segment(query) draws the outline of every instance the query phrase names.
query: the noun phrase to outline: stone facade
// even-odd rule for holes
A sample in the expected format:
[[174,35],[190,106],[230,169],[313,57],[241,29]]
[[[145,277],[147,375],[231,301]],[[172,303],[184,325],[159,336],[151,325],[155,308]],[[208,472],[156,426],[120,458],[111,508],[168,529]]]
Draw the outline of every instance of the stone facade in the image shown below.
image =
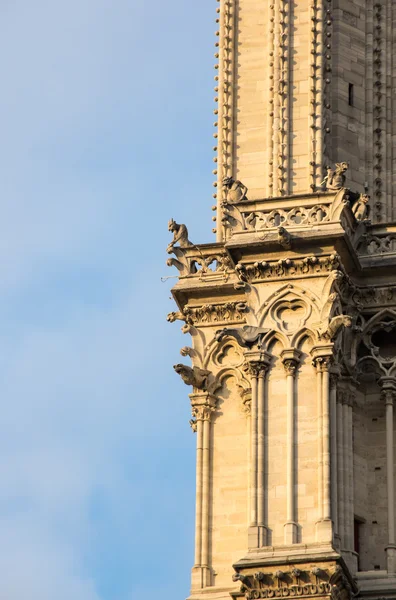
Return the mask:
[[343,3],[332,0],[289,1],[221,0],[218,4],[216,107],[217,243],[196,245],[189,240],[187,227],[170,220],[169,266],[178,269],[180,279],[172,291],[178,309],[168,315],[169,322],[182,321],[182,330],[193,342],[181,349],[182,356],[191,358],[192,365],[178,364],[173,368],[191,388],[192,427],[197,442],[195,556],[190,600],[286,597],[350,598],[354,597],[393,598],[396,594],[394,402],[396,398],[396,222],[392,225],[395,145],[392,135],[393,83],[390,58],[393,54],[391,27],[396,10],[390,1],[376,4],[355,0]]

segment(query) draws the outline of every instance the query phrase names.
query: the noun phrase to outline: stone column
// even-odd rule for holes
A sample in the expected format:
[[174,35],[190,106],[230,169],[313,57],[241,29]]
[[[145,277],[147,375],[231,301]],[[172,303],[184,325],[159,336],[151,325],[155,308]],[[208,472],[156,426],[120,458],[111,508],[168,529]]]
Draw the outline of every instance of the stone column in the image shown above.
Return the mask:
[[385,401],[386,409],[386,448],[387,470],[387,494],[388,516],[388,543],[386,548],[387,556],[387,566],[388,574],[396,574],[396,550],[395,527],[395,515],[394,466],[394,403],[396,399],[396,380],[389,377],[382,377],[379,382],[382,389],[381,397]]
[[251,406],[250,417],[251,421],[250,432],[250,494],[250,523],[248,533],[248,548],[255,548],[267,546],[268,541],[268,531],[265,508],[266,502],[265,477],[265,429],[266,385],[265,378],[270,362],[270,355],[265,352],[257,351],[247,351],[245,355],[251,378]]
[[345,452],[344,447],[343,424],[343,397],[344,399],[343,391],[339,390],[337,394],[337,481],[338,503],[338,532],[340,539],[341,548],[345,548],[345,498],[344,475],[344,460]]
[[316,370],[317,384],[318,432],[318,518],[316,525],[317,541],[333,543],[333,528],[331,506],[331,456],[330,433],[331,424],[330,421],[330,368],[332,361],[332,344],[321,346],[312,348],[313,364]]
[[342,464],[342,478],[339,482],[342,505],[342,531],[341,546],[344,558],[351,572],[356,572],[357,568],[357,555],[354,549],[354,464],[353,441],[353,407],[355,398],[354,389],[354,385],[350,378],[342,378],[339,384],[340,404],[340,427],[339,434],[342,439],[342,446],[341,453],[338,457]]
[[331,457],[331,512],[334,525],[334,536],[339,544],[339,525],[338,502],[338,457],[337,434],[337,382],[339,377],[339,373],[332,372],[330,376],[330,435]]
[[301,353],[297,350],[293,349],[287,349],[282,352],[281,357],[286,373],[287,399],[287,410],[286,415],[287,431],[287,509],[286,522],[284,526],[284,540],[285,544],[293,544],[298,542],[298,528],[296,516],[296,448],[296,426],[295,417],[296,391],[295,378]]
[[209,518],[211,451],[210,445],[211,435],[211,419],[216,407],[216,398],[206,393],[195,393],[190,395],[194,419],[191,424],[197,433],[196,485],[195,563],[192,572],[192,589],[202,589],[212,585],[212,579],[209,552]]

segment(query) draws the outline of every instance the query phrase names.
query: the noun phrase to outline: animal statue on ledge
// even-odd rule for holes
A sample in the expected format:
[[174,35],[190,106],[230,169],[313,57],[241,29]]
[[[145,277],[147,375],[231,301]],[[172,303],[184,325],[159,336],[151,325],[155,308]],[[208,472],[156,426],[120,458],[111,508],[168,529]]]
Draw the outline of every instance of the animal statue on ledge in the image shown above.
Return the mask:
[[193,245],[188,238],[188,231],[186,225],[176,223],[172,218],[168,224],[168,230],[173,233],[173,240],[169,244],[167,248],[167,252],[168,254],[172,252],[174,247],[178,244],[179,248],[184,248],[189,247]]
[[327,167],[327,175],[321,185],[326,184],[326,189],[330,191],[337,191],[345,187],[346,178],[345,174],[349,167],[349,165],[346,161],[341,163],[336,163],[334,171],[331,167]]
[[246,348],[252,348],[252,346],[256,344],[259,349],[262,347],[263,339],[266,334],[270,331],[270,329],[251,326],[246,325],[238,329],[234,328],[226,328],[216,331],[215,339],[218,343],[226,336],[234,337],[240,346]]
[[370,197],[366,194],[360,194],[358,200],[354,203],[352,207],[352,211],[357,221],[361,222],[362,221],[368,221],[370,212],[370,207],[368,204]]
[[226,203],[231,204],[235,204],[249,200],[246,196],[248,189],[244,184],[237,180],[235,180],[231,177],[224,177],[223,182],[223,186],[226,190]]

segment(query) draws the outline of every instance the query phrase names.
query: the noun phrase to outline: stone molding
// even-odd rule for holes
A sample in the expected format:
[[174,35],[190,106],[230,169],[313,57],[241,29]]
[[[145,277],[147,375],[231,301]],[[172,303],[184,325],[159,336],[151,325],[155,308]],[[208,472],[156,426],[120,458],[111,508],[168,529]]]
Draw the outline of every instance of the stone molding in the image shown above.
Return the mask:
[[306,598],[324,596],[336,600],[349,600],[352,596],[352,587],[340,566],[332,567],[312,566],[308,568],[288,568],[280,567],[274,572],[257,571],[248,573],[238,572],[233,576],[233,581],[241,583],[240,591],[236,593],[230,593],[233,599],[244,597],[248,600],[256,600],[264,598]]

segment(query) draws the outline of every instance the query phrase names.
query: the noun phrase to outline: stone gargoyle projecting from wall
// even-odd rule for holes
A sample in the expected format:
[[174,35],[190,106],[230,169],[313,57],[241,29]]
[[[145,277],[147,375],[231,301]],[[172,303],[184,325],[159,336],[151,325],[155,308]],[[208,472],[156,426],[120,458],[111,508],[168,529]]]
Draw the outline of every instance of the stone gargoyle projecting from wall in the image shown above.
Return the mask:
[[175,372],[179,374],[185,384],[193,386],[195,389],[214,394],[218,386],[218,384],[210,371],[202,369],[196,366],[192,367],[182,364],[177,364],[173,366]]
[[240,346],[246,348],[252,348],[252,346],[256,344],[259,349],[261,348],[264,336],[270,331],[269,329],[245,325],[240,328],[224,328],[216,332],[215,339],[218,343],[226,336],[234,337]]

